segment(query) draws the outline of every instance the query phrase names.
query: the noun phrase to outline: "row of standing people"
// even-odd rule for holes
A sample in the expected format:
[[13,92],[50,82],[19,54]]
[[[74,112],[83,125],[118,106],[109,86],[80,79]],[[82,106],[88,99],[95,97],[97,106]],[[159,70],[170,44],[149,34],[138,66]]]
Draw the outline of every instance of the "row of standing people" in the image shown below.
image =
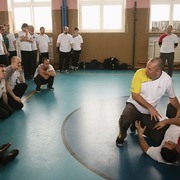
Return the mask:
[[79,34],[79,30],[76,26],[76,28],[74,28],[74,33],[73,35],[69,34],[69,29],[66,25],[64,28],[63,26],[63,32],[58,35],[56,44],[57,52],[58,54],[59,52],[59,71],[60,73],[63,69],[66,72],[68,72],[69,64],[71,56],[72,58],[72,66],[74,69],[78,69],[78,62],[80,57],[82,45],[83,43],[83,39],[81,35]]
[[42,62],[43,57],[49,58],[49,46],[50,40],[48,36],[48,35],[45,34],[45,29],[44,27],[40,27],[40,33],[38,36],[34,31],[34,27],[31,25],[26,24],[28,23],[23,23],[21,28],[22,30],[22,31],[18,33],[18,35],[20,43],[20,49],[21,53],[22,63],[24,70],[24,75],[26,80],[34,79],[33,78],[36,69],[37,63],[37,52],[39,55],[39,64],[43,63]]
[[[19,42],[22,61],[22,63],[24,70],[24,75],[26,80],[32,79],[37,65],[37,54],[39,54],[39,64],[41,64],[44,57],[49,59],[49,46],[50,40],[49,36],[45,32],[45,28],[40,26],[40,33],[39,35],[34,32],[34,27],[31,25],[26,24],[28,23],[23,23],[21,27],[22,31],[19,32],[18,35]],[[59,34],[57,38],[57,53],[59,53],[59,71],[65,70],[66,72],[69,68],[71,58],[72,60],[72,68],[78,69],[78,64],[81,52],[81,47],[83,42],[83,38],[79,33],[79,28],[74,28],[74,35],[69,34],[69,27],[65,26],[62,33]],[[0,26],[0,30],[3,29],[1,33],[3,37],[2,42],[3,47],[1,49],[5,52],[0,53],[1,57],[0,58],[0,64],[10,65],[10,61],[13,56],[17,56],[16,43],[16,39],[13,33],[10,33],[10,26],[8,22],[5,22],[4,25]]]
[[[26,80],[32,79],[34,75],[37,64],[37,52],[39,55],[39,63],[43,62],[42,61],[42,58],[45,57],[49,58],[49,45],[50,41],[49,37],[45,34],[45,28],[43,27],[40,28],[40,33],[39,35],[35,33],[34,32],[34,27],[31,25],[26,24],[28,23],[23,23],[21,27],[22,31],[18,33],[18,37],[21,55],[23,68],[24,68],[24,75]],[[8,22],[5,22],[4,25],[0,25],[0,64],[8,65],[11,63],[11,59],[13,56],[17,56],[17,51],[16,46],[17,48],[17,42],[14,33],[10,33],[10,26]]]
[[[20,39],[20,47],[22,59],[22,63],[24,68],[24,74],[21,65],[21,59],[17,56],[16,45],[16,40],[13,34],[8,31],[8,34],[3,31],[8,29],[5,29],[4,26],[10,28],[8,23],[3,26],[0,26],[4,39],[0,37],[3,45],[0,49],[2,50],[1,54],[3,55],[0,59],[0,119],[4,119],[8,117],[12,114],[14,110],[19,110],[23,108],[23,103],[21,99],[25,92],[27,88],[24,77],[28,80],[33,77],[36,85],[36,91],[41,92],[41,85],[46,84],[48,89],[53,90],[54,77],[56,74],[53,66],[49,64],[48,43],[50,42],[48,36],[44,34],[45,30],[42,26],[40,29],[41,32],[39,36],[34,33],[34,26],[28,26],[25,22],[22,26],[22,31],[18,34]],[[63,65],[65,62],[65,68],[69,67],[67,65],[69,61],[70,52],[74,51],[72,54],[75,60],[73,62],[74,67],[78,67],[78,62],[81,51],[81,45],[83,42],[82,37],[78,33],[78,28],[75,28],[75,33],[74,37],[76,42],[75,44],[71,36],[68,32],[69,28],[65,26],[63,33],[58,36],[57,42],[57,46],[59,49],[59,69],[62,70],[63,69]],[[5,164],[12,160],[16,158],[19,153],[19,149],[14,149],[8,152],[6,152],[11,145],[11,143],[7,143],[0,146],[0,163]],[[37,55],[37,50],[39,50],[39,65],[36,69]],[[39,42],[37,46],[38,39]]]

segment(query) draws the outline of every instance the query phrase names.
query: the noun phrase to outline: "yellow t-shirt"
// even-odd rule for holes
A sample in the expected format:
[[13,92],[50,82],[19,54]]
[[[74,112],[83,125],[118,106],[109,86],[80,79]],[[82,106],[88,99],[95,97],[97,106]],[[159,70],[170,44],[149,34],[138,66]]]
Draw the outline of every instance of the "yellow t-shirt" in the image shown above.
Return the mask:
[[146,76],[145,68],[141,68],[143,69],[139,69],[138,72],[137,70],[132,80],[131,87],[131,92],[138,93],[140,93],[141,87],[141,85],[142,83],[152,81],[150,78]]

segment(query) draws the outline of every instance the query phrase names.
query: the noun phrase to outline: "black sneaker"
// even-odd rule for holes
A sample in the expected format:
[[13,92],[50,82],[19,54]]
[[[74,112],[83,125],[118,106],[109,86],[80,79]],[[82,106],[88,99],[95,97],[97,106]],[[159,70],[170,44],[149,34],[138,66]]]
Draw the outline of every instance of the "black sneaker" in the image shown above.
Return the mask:
[[7,160],[10,161],[14,160],[19,153],[19,150],[18,149],[14,149],[10,151],[7,155]]
[[41,88],[37,86],[36,88],[36,92],[41,92]]
[[122,147],[124,144],[124,139],[119,138],[119,135],[116,140],[116,146],[118,147]]
[[136,134],[136,128],[135,123],[133,123],[130,128],[130,132],[133,134]]
[[131,135],[132,134],[136,134],[136,129],[130,128]]
[[54,87],[50,86],[52,87],[46,87],[50,90],[54,90]]

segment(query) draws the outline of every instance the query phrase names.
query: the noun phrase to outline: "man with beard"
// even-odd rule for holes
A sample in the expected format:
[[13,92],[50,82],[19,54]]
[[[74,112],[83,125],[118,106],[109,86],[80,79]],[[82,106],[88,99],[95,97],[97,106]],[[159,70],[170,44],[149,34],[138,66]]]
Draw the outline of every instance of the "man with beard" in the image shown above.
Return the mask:
[[60,72],[64,69],[66,73],[69,71],[67,71],[69,67],[70,54],[71,50],[73,47],[74,40],[73,39],[72,35],[69,34],[68,31],[69,33],[69,29],[66,25],[63,29],[63,33],[59,34],[57,39],[57,43],[56,48],[57,46],[57,52],[59,52],[59,72]]
[[41,85],[47,84],[47,88],[51,90],[54,90],[53,85],[54,80],[54,76],[56,75],[55,71],[52,65],[49,64],[49,59],[45,58],[43,58],[42,62],[43,63],[39,65],[36,69],[35,75],[34,77],[34,81],[37,86],[36,85],[36,90],[37,92],[41,92]]

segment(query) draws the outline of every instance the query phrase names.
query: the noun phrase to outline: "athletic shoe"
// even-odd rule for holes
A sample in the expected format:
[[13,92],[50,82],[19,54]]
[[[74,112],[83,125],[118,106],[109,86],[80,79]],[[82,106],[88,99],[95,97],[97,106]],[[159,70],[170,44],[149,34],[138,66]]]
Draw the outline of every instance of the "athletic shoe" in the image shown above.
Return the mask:
[[40,94],[41,90],[41,89],[38,85],[36,88],[36,92],[39,92]]
[[46,87],[50,90],[54,90],[54,87]]
[[136,129],[135,124],[134,122],[130,127],[130,131],[133,135],[134,134],[136,133]]
[[7,160],[9,161],[14,160],[19,153],[19,150],[18,149],[14,149],[10,151],[7,155]]
[[116,140],[116,146],[119,147],[123,146],[124,144],[124,139],[120,138],[119,139],[119,135]]

